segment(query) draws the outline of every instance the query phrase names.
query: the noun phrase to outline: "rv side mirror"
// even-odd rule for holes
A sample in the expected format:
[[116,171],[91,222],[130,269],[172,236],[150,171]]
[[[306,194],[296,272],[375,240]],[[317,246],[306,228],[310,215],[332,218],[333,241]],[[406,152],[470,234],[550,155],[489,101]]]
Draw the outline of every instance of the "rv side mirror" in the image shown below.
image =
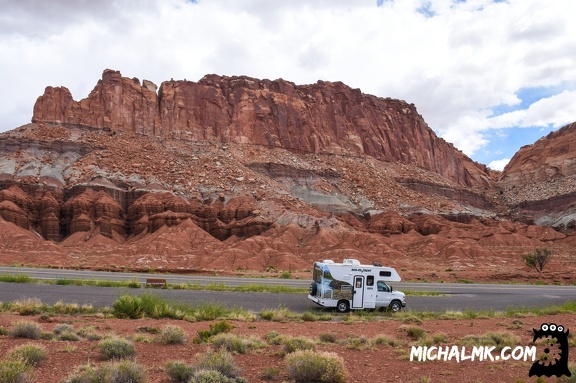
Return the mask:
[[390,292],[394,291],[393,290],[393,286],[391,284],[390,286]]

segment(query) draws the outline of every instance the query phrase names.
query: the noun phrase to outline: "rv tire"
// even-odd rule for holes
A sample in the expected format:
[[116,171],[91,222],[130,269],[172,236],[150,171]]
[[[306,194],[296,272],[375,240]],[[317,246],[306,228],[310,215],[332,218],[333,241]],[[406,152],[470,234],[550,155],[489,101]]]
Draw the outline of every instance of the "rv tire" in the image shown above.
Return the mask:
[[339,300],[336,307],[338,312],[343,313],[348,312],[349,310],[349,302],[346,300]]
[[317,292],[317,287],[316,283],[312,283],[310,286],[309,291],[311,296],[316,296]]
[[400,302],[396,300],[395,300],[391,302],[389,306],[389,310],[392,312],[397,312],[401,310],[402,306]]

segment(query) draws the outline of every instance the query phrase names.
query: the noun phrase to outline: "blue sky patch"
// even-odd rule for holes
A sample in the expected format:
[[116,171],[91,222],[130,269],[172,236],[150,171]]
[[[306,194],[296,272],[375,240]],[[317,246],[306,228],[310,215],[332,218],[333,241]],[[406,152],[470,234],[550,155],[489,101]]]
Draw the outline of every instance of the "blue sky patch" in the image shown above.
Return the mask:
[[538,87],[522,88],[515,93],[517,97],[522,101],[516,105],[507,105],[503,104],[492,108],[492,117],[518,110],[522,110],[526,109],[535,102],[543,98],[548,98],[565,90],[565,86],[548,87]]

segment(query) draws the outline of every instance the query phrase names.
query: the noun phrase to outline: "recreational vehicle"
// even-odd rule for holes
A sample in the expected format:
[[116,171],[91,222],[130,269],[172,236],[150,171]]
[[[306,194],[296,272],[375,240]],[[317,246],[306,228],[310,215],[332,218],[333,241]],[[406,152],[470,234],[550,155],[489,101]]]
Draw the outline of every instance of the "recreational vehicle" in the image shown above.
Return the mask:
[[344,259],[342,263],[336,263],[330,259],[314,263],[313,276],[313,281],[310,287],[308,298],[319,305],[326,307],[334,307],[340,312],[346,312],[352,309],[361,309],[370,308],[389,309],[394,312],[401,310],[406,305],[405,294],[399,291],[394,291],[388,282],[401,281],[400,277],[394,268],[384,267],[379,264],[369,265],[362,265],[357,259]]

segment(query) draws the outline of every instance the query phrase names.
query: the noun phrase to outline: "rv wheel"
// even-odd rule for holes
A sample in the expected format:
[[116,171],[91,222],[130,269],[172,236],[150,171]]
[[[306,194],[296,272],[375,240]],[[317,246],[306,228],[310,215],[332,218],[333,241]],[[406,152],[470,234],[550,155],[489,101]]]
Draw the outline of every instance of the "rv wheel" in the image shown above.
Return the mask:
[[346,300],[342,300],[338,302],[337,307],[337,311],[341,313],[344,313],[349,311],[349,302]]
[[389,310],[392,312],[396,312],[400,311],[402,306],[401,306],[400,302],[395,300],[396,301],[392,301],[389,306]]
[[309,291],[311,296],[316,296],[317,292],[317,287],[316,283],[312,283],[310,286]]

